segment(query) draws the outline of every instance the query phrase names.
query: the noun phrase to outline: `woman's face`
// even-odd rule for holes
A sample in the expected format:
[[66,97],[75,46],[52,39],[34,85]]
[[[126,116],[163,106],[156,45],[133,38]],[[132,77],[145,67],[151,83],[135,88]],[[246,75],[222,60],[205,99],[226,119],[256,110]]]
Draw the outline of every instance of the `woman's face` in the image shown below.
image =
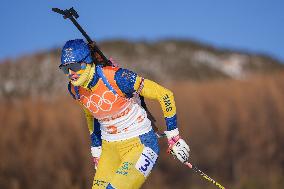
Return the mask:
[[60,66],[60,68],[69,79],[71,81],[77,81],[82,73],[83,73],[87,66],[87,64],[83,62],[81,63],[72,63],[65,65]]
[[65,74],[68,76],[69,80],[75,82],[73,81],[77,81],[86,68],[86,63],[80,63],[80,70],[72,70],[71,67],[68,71],[68,74]]

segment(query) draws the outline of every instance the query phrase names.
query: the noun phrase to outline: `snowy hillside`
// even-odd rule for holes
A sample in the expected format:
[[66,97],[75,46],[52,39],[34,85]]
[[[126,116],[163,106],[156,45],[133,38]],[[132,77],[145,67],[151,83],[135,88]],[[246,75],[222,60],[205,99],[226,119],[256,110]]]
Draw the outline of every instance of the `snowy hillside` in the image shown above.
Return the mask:
[[[245,79],[252,74],[259,73],[269,73],[283,69],[283,64],[267,56],[261,55],[256,55],[240,52],[221,50],[205,45],[190,41],[182,41],[169,40],[152,43],[142,42],[108,41],[100,44],[101,48],[106,55],[113,58],[120,66],[130,69],[147,78],[153,79],[162,83],[173,82],[178,80],[207,81],[217,79]],[[60,61],[60,49],[54,49],[54,50],[21,57],[15,60],[9,60],[3,61],[0,65],[0,97],[23,96],[51,96],[65,93],[67,80],[58,68]]]

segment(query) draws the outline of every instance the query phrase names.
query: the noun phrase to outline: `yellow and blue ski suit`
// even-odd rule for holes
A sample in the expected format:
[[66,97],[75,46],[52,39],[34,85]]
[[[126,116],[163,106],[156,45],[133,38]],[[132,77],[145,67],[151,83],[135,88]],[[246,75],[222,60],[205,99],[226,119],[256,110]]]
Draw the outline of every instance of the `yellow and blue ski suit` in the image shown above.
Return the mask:
[[134,98],[140,95],[149,99],[154,99],[159,101],[163,112],[168,130],[172,130],[177,128],[176,108],[174,100],[173,93],[169,90],[150,80],[142,78],[135,73],[126,69],[109,66],[105,67],[98,66],[94,66],[90,80],[85,86],[76,87],[69,83],[68,89],[72,95],[83,107],[86,117],[91,137],[92,146],[102,146],[102,152],[94,179],[93,185],[92,189],[100,189],[104,188],[111,189],[138,189],[143,184],[153,168],[157,160],[159,152],[158,140],[145,111]]

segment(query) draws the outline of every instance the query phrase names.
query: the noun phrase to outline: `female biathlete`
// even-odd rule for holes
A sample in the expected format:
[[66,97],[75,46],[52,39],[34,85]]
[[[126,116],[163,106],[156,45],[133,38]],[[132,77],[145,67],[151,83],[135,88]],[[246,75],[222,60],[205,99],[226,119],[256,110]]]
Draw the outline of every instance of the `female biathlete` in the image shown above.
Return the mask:
[[60,69],[65,73],[69,80],[68,89],[73,98],[81,104],[85,113],[92,142],[91,147],[91,152],[94,160],[96,171],[92,189],[138,189],[143,184],[153,168],[157,160],[159,152],[158,140],[149,120],[146,112],[139,102],[139,95],[151,99],[155,99],[159,101],[164,115],[167,128],[164,132],[167,136],[170,154],[172,154],[183,163],[187,162],[189,155],[189,148],[185,141],[180,137],[177,125],[176,107],[173,95],[171,91],[152,81],[139,76],[135,73],[129,70],[112,66],[101,66],[95,64],[88,45],[81,39],[74,39],[66,42],[62,50]]

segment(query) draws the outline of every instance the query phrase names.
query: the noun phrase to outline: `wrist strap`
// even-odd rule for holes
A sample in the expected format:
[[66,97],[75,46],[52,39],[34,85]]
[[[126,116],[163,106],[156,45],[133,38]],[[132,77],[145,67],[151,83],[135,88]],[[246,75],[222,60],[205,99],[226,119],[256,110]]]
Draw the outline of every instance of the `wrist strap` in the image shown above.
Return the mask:
[[168,142],[169,146],[173,146],[180,138],[180,136],[178,135],[168,140]]

